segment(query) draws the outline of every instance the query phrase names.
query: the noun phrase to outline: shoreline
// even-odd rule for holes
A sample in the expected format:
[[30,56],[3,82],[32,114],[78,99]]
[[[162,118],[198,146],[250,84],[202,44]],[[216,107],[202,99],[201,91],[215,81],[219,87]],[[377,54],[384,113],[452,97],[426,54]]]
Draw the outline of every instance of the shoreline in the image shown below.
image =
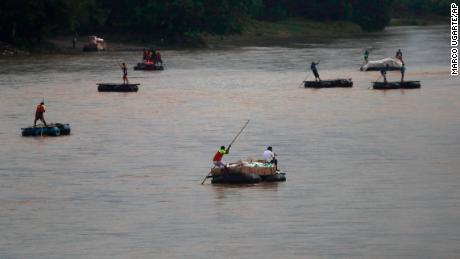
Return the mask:
[[203,34],[201,36],[206,45],[211,47],[216,46],[220,46],[233,45],[242,46],[250,44],[265,45],[290,42],[302,40],[307,41],[314,37],[326,38],[343,37],[364,33],[358,25],[350,22],[336,21],[330,21],[320,22],[298,18],[292,18],[286,20],[275,22],[258,21],[254,20],[248,21],[245,28],[241,34],[228,35],[223,36]]
[[[193,37],[189,37],[185,36],[177,39],[177,44],[165,44],[163,39],[147,34],[136,34],[130,33],[126,34],[110,32],[95,34],[105,39],[107,46],[107,51],[140,51],[144,48],[152,48],[162,50],[199,48],[215,48],[231,46],[238,46],[257,45],[261,46],[311,40],[311,38],[322,38],[326,39],[330,38],[351,36],[366,33],[356,24],[350,22],[338,21],[327,21],[321,22],[309,20],[301,18],[291,18],[286,20],[274,22],[270,22],[254,20],[248,20],[244,29],[240,34],[224,35],[217,35],[205,33],[197,34]],[[83,46],[86,42],[86,36],[78,36],[75,49],[72,46],[73,35],[56,35],[58,36],[46,38],[41,44],[29,49],[23,49],[4,42],[0,42],[0,57],[32,55],[37,54],[81,54]],[[406,18],[393,18],[388,27],[399,26],[425,26],[443,24],[445,20],[438,17],[431,17],[426,19],[414,17],[408,17]]]

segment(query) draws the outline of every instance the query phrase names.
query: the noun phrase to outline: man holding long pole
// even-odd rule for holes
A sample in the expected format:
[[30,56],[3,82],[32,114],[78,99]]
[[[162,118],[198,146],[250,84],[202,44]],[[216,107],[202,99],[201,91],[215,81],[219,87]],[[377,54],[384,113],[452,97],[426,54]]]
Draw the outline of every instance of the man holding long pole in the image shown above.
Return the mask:
[[34,123],[34,127],[36,127],[36,124],[38,120],[41,120],[44,124],[46,128],[47,126],[47,124],[44,118],[43,113],[44,115],[46,108],[45,109],[44,99],[38,106],[37,104],[36,110]]
[[230,144],[226,150],[225,146],[221,146],[220,148],[215,154],[213,158],[213,163],[215,167],[222,168],[226,168],[226,166],[222,161],[222,157],[226,154],[228,154],[231,146]]
[[[249,120],[248,120],[241,129],[238,133],[233,139],[230,144],[229,144],[227,149],[225,149],[225,146],[221,146],[219,150],[216,153],[213,158],[213,163],[215,167],[224,168],[228,168],[221,162],[223,155],[230,153],[229,152],[230,148],[242,132],[245,129],[249,122]],[[201,184],[205,184],[204,183],[211,173],[211,171],[203,180]]]

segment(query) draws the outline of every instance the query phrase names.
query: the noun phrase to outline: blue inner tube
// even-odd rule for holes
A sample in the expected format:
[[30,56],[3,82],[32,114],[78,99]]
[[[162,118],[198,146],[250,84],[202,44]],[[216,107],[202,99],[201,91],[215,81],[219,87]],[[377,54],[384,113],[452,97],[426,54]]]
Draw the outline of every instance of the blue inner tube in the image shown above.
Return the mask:
[[213,177],[211,182],[214,184],[238,184],[257,183],[262,181],[262,179],[259,175],[255,174],[243,174],[231,173],[229,174],[221,175]]
[[59,128],[57,127],[52,126],[48,127],[33,127],[23,128],[22,131],[22,135],[25,136],[39,136],[43,135],[48,136],[59,136],[60,134],[61,133]]
[[277,174],[262,176],[262,180],[268,182],[275,182],[286,181],[286,177],[284,173],[275,173]]
[[69,124],[65,124],[57,123],[54,125],[58,128],[59,128],[61,136],[62,135],[66,135],[70,134],[71,130],[70,126]]

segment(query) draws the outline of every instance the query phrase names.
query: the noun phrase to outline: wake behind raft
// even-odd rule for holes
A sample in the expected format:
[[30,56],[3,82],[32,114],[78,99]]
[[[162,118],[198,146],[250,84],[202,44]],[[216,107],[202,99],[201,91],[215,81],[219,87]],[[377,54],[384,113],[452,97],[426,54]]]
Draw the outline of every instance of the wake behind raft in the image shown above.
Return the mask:
[[42,125],[39,125],[35,127],[33,126],[22,128],[22,136],[52,136],[69,135],[71,131],[70,125],[65,123],[51,123],[46,126]]
[[286,181],[285,173],[283,173],[276,171],[275,165],[271,163],[268,163],[262,160],[255,161],[241,161],[234,163],[228,164],[227,168],[212,168],[207,178],[212,178],[212,184],[250,184],[262,182],[277,182]]

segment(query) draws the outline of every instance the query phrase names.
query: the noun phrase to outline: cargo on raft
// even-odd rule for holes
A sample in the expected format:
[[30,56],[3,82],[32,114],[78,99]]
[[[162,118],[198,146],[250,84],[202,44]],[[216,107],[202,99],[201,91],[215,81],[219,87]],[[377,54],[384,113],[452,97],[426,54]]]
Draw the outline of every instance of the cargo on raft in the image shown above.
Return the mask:
[[361,66],[360,70],[363,71],[379,71],[384,68],[388,66],[387,70],[392,71],[400,70],[403,64],[402,60],[395,58],[390,57],[383,59],[374,61],[370,61],[362,66]]
[[417,89],[421,87],[420,81],[398,81],[396,82],[373,82],[373,88],[376,89],[380,90],[399,89]]
[[353,85],[352,79],[332,79],[334,80],[330,80],[310,81],[304,81],[304,87],[307,88],[325,88],[344,87],[352,87]]
[[227,168],[212,168],[208,178],[212,178],[211,182],[214,184],[249,184],[263,182],[275,182],[286,181],[285,173],[277,172],[274,164],[268,163],[260,160],[258,161],[244,161],[233,163],[228,164]]
[[138,90],[139,83],[135,84],[127,84],[109,83],[98,83],[98,91],[101,92],[137,92]]
[[149,61],[145,61],[141,63],[137,63],[137,64],[134,68],[134,70],[138,70],[155,71],[160,71],[165,69],[161,63],[156,63]]
[[103,51],[106,49],[106,45],[104,39],[100,38],[96,36],[89,36],[88,38],[88,42],[84,45],[83,50],[83,51],[87,52],[96,51]]
[[46,126],[42,125],[39,125],[35,127],[33,126],[22,128],[22,136],[52,136],[69,135],[71,131],[70,125],[66,123],[51,123]]

